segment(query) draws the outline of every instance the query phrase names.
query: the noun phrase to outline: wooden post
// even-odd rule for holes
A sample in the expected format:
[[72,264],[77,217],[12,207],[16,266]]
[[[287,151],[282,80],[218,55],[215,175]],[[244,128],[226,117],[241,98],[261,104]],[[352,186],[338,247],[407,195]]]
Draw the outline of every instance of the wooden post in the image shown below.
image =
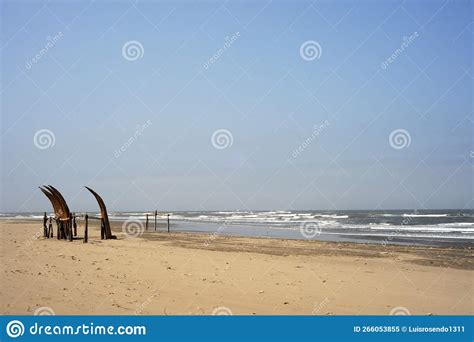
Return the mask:
[[65,239],[67,238],[65,234],[65,232],[64,221],[63,221],[59,219],[60,240],[61,239]]
[[61,220],[60,222],[57,218],[56,222],[57,226],[57,239],[60,240],[61,238]]
[[148,231],[148,228],[149,216],[150,215],[146,214],[146,231]]
[[53,230],[54,232],[52,221],[52,217],[50,217],[49,220],[48,230],[48,234],[50,234],[50,237],[53,238],[54,236]]
[[68,241],[73,241],[73,217],[71,213],[70,212],[69,220],[68,218],[66,225],[67,223],[68,229]]
[[47,229],[47,222],[48,218],[46,212],[44,212],[43,223],[43,229],[44,237],[49,238],[48,232]]
[[46,224],[46,228],[47,238],[50,238],[51,234],[50,233],[50,228],[49,224],[50,222],[50,218],[47,218]]
[[157,210],[155,210],[154,224],[154,228],[156,232],[157,226]]
[[86,213],[85,218],[85,223],[84,234],[84,238],[83,243],[87,243],[88,241],[88,216]]
[[100,223],[101,221],[101,240],[105,239],[105,226],[104,221],[101,217]]
[[73,223],[74,235],[76,238],[77,234],[77,227],[76,216],[74,213],[73,218]]
[[65,240],[69,239],[68,238],[67,231],[67,220],[65,221],[61,220],[60,222],[61,226],[61,238]]
[[67,239],[66,227],[65,226],[65,221],[60,220],[60,227],[61,239]]
[[168,212],[167,217],[167,228],[169,234],[170,231],[170,217],[169,219],[170,215]]

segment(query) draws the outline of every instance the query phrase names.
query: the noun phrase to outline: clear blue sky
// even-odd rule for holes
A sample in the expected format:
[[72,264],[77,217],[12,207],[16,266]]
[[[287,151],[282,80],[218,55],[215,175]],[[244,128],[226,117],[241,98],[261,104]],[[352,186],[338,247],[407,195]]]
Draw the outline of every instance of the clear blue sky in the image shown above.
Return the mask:
[[[473,208],[473,126],[472,51],[473,33],[472,4],[467,1],[332,1],[178,2],[2,1],[1,70],[2,211],[49,211],[51,206],[36,187],[44,183],[58,186],[74,210],[98,210],[94,198],[81,187],[88,184],[101,194],[111,210],[363,209],[428,208]],[[222,149],[214,148],[210,138],[217,129],[227,129],[232,135],[232,145]],[[304,60],[299,49],[307,41],[318,42],[316,59]],[[411,142],[393,149],[388,138],[398,128]],[[125,43],[138,40],[138,59],[123,50]],[[54,145],[37,139],[47,128],[54,136]],[[136,135],[137,125],[146,125]]]

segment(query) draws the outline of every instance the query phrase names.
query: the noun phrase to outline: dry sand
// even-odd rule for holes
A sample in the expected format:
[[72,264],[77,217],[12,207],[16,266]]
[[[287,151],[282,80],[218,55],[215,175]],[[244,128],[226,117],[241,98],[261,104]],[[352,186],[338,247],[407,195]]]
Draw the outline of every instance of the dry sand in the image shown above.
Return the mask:
[[[87,245],[78,240],[71,242],[40,238],[42,227],[40,221],[1,220],[0,225],[1,241],[1,314],[32,314],[40,307],[50,308],[57,314],[109,314],[116,315],[155,314],[160,315],[229,313],[238,314],[302,315],[389,314],[392,310],[414,314],[474,314],[474,266],[472,249],[391,246],[252,238],[225,237],[219,236],[213,239],[205,234],[171,233],[146,233],[141,238],[126,239],[118,224],[114,228],[119,240],[100,241],[96,221],[90,229],[90,240]],[[79,229],[81,235],[83,230],[81,221]]]

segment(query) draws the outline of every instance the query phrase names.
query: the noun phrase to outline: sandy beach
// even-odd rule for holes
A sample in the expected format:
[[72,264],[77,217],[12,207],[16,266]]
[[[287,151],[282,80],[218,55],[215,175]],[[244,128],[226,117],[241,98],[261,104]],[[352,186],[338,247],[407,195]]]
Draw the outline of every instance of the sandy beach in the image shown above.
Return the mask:
[[[209,234],[173,233],[146,233],[138,238],[128,238],[121,231],[121,223],[115,222],[112,228],[119,239],[101,241],[96,220],[90,228],[89,243],[60,241],[42,238],[42,223],[38,221],[0,220],[2,269],[1,314],[34,314],[39,308],[56,314],[167,315],[195,314],[274,315],[357,315],[401,313],[420,314],[474,314],[474,251],[469,248],[446,248],[393,246],[217,236],[211,239]],[[82,220],[79,224],[79,237],[83,234]]]

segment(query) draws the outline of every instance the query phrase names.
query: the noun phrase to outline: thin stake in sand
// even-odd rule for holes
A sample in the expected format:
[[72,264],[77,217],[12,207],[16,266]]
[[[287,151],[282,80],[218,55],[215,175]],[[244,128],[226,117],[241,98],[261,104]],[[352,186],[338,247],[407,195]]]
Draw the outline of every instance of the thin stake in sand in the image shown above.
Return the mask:
[[87,243],[88,241],[88,216],[86,213],[85,218],[84,234],[84,238],[83,243]]

